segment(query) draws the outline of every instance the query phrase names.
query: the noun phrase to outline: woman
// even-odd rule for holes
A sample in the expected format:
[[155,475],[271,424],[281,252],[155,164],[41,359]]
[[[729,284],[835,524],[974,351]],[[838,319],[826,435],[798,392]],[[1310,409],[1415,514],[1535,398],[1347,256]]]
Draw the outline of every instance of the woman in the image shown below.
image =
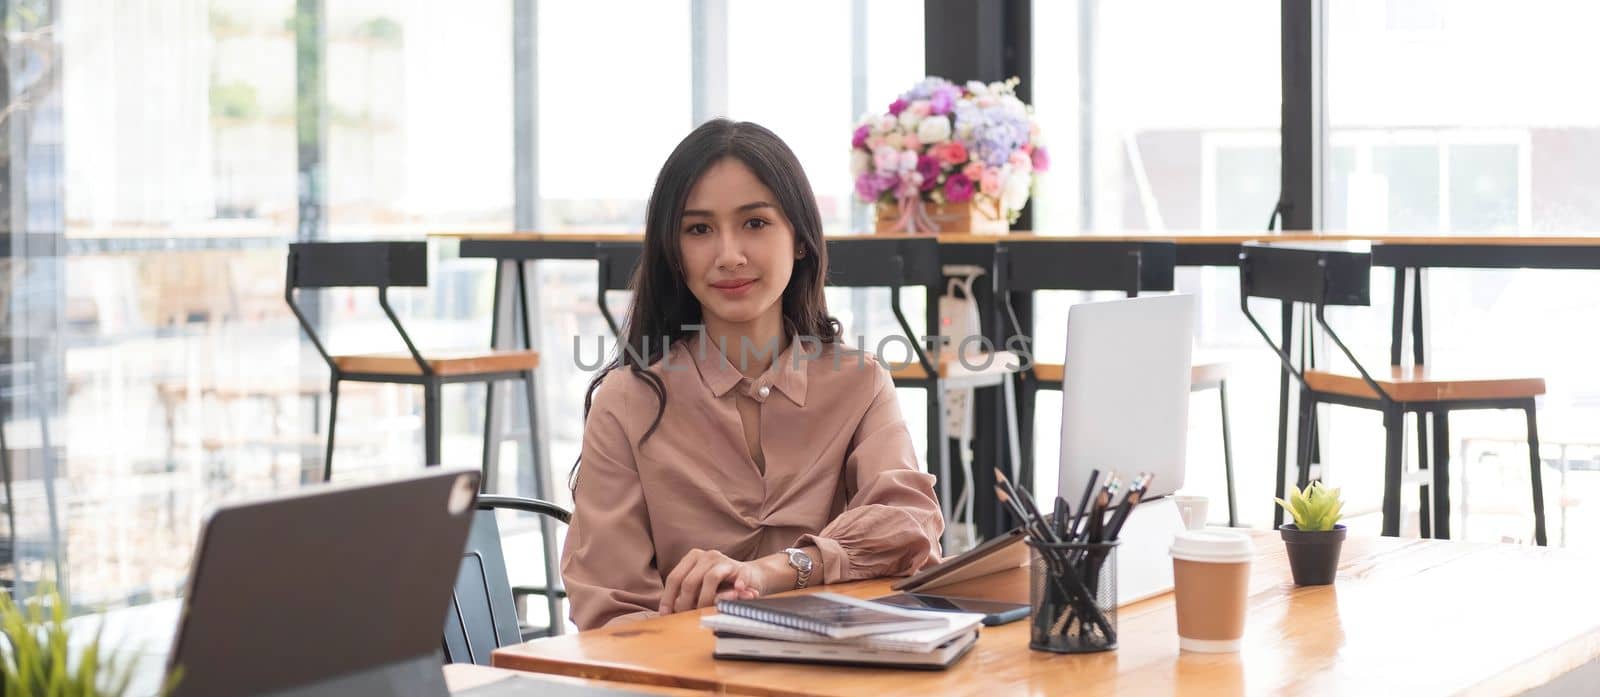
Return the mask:
[[715,120],[698,127],[679,144],[662,167],[648,205],[643,254],[632,283],[634,298],[619,351],[588,389],[583,447],[574,482],[575,511],[563,555],[562,571],[575,623],[582,629],[710,605],[719,597],[752,597],[816,584],[912,573],[938,560],[943,521],[933,490],[934,477],[920,472],[887,370],[872,357],[839,345],[837,321],[828,315],[823,289],[827,263],[817,204],[797,158],[776,135],[756,124]]

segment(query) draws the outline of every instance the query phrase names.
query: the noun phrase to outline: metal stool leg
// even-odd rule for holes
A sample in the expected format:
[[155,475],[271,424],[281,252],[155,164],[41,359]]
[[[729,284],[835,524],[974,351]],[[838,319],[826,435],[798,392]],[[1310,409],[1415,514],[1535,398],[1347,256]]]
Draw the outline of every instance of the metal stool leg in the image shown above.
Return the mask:
[[424,432],[425,460],[424,465],[429,467],[441,464],[440,441],[441,437],[440,408],[441,383],[435,378],[426,380],[423,385],[424,393]]
[[483,447],[480,484],[481,492],[487,493],[489,489],[494,450],[497,444],[494,418],[495,414],[494,405],[495,382],[491,380],[485,383],[486,398],[484,416],[484,424]]
[[1299,427],[1297,445],[1297,467],[1296,486],[1303,489],[1309,485],[1311,480],[1311,466],[1314,453],[1313,444],[1316,438],[1316,401],[1309,390],[1301,390],[1299,409]]
[[332,465],[332,460],[335,444],[335,431],[339,399],[340,382],[339,377],[335,376],[330,379],[330,408],[327,432],[327,442],[324,463],[323,482],[331,481]]
[[1528,443],[1530,458],[1530,467],[1535,523],[1535,543],[1540,546],[1547,546],[1543,489],[1542,484],[1542,461],[1540,456],[1535,403],[1529,399],[1524,409],[1526,415]]
[[[1432,538],[1434,529],[1431,512],[1430,485],[1422,482],[1419,486],[1419,531],[1422,538]],[[1419,471],[1425,471],[1429,468],[1428,431],[1427,421],[1429,412],[1417,412],[1417,433],[1418,467]]]
[[1434,455],[1432,492],[1433,496],[1433,531],[1436,539],[1449,539],[1451,534],[1450,527],[1449,470],[1450,455],[1449,442],[1448,410],[1439,410],[1434,417]]
[[[554,522],[547,516],[541,516],[540,522],[545,573],[545,593],[549,616],[551,635],[563,634],[564,622],[558,590],[561,586],[558,559],[556,553],[556,535]],[[554,500],[550,495],[549,477],[540,454],[537,402],[537,385],[533,371],[525,371],[523,375],[527,404],[530,457],[532,465],[534,497],[543,500]]]
[[1383,415],[1386,443],[1383,502],[1382,507],[1382,536],[1399,537],[1401,508],[1400,495],[1402,476],[1402,456],[1404,441],[1404,412],[1398,405],[1384,407]]
[[1228,508],[1228,526],[1233,527],[1238,526],[1236,511],[1236,501],[1231,443],[1231,433],[1229,423],[1229,415],[1226,380],[1218,382],[1218,387],[1221,421],[1221,432],[1224,461],[1226,492]]

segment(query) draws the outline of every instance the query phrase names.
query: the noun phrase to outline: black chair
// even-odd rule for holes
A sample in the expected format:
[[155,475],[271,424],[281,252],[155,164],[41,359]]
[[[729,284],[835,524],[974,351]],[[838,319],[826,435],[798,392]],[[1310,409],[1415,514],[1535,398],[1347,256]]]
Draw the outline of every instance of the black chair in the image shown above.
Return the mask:
[[[996,282],[998,291],[1005,292],[1007,313],[1013,333],[1022,334],[1021,324],[1008,292],[1045,290],[1118,291],[1135,298],[1141,291],[1172,291],[1175,285],[1176,244],[1168,242],[1056,240],[1042,237],[998,242],[996,249]],[[1191,374],[1191,393],[1216,388],[1220,404],[1222,444],[1229,526],[1237,526],[1237,518],[1227,394],[1228,364],[1214,362],[1194,364]],[[1039,361],[1037,355],[1031,369],[1026,372],[1021,397],[1029,404],[1040,389],[1061,389],[1065,366],[1058,362]]]
[[[535,368],[539,365],[539,353],[531,350],[487,350],[425,355],[418,350],[388,302],[389,287],[425,287],[427,283],[427,248],[425,242],[331,242],[292,244],[289,252],[285,298],[309,338],[329,366],[331,398],[324,480],[331,478],[340,382],[351,381],[422,385],[424,393],[425,466],[435,466],[440,461],[440,391],[443,384],[486,383],[501,380],[523,380],[527,393],[531,433],[537,433]],[[407,349],[403,353],[331,355],[295,300],[295,289],[322,289],[337,287],[375,287],[381,306]],[[541,475],[543,466],[534,447],[534,470]]]
[[[565,598],[564,591],[547,592],[550,588],[512,587],[509,583],[496,513],[500,508],[540,514],[542,525],[570,522],[571,513],[558,505],[536,499],[483,495],[478,498],[476,514],[446,617],[442,642],[445,662],[490,665],[492,650],[536,637],[560,633],[565,617],[560,612],[559,598]],[[549,599],[551,626],[525,632],[518,622],[516,608],[518,596],[543,593]]]
[[[1431,470],[1432,482],[1420,486],[1420,527],[1423,537],[1449,538],[1448,415],[1451,411],[1491,409],[1522,410],[1526,416],[1536,544],[1547,544],[1535,398],[1546,391],[1542,377],[1498,377],[1452,376],[1417,365],[1392,365],[1389,377],[1375,377],[1364,368],[1324,318],[1326,306],[1369,306],[1372,253],[1344,245],[1274,245],[1246,244],[1240,254],[1241,307],[1245,315],[1300,385],[1296,485],[1303,487],[1310,483],[1317,405],[1327,403],[1378,411],[1383,415],[1386,443],[1382,521],[1382,535],[1399,535],[1404,415],[1409,413],[1434,415],[1434,460],[1431,469],[1423,456],[1418,467]],[[1308,305],[1316,324],[1354,367],[1356,375],[1309,367],[1297,368],[1286,347],[1278,344],[1248,310],[1251,297]],[[1286,492],[1286,468],[1278,467],[1276,489],[1280,497]],[[1282,525],[1282,508],[1274,507],[1274,526]],[[1419,450],[1427,447],[1419,436]]]

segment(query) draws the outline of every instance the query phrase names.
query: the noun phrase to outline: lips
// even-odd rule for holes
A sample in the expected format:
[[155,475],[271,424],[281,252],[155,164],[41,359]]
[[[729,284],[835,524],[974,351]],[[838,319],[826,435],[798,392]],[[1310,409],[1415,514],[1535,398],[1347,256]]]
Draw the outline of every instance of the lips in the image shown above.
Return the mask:
[[710,285],[725,296],[738,297],[750,292],[750,288],[755,288],[755,278],[730,278],[730,280],[718,281]]

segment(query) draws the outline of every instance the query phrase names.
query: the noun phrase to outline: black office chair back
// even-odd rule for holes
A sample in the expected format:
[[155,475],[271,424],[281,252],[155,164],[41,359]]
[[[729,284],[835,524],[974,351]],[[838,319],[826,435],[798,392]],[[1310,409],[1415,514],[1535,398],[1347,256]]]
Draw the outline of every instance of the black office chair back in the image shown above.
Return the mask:
[[642,243],[634,242],[604,242],[596,245],[595,250],[596,259],[598,263],[599,289],[603,291],[614,291],[629,290],[632,279],[642,255]]
[[1337,243],[1269,244],[1252,244],[1241,246],[1239,267],[1241,299],[1253,297],[1306,303],[1319,306],[1370,306],[1370,283],[1372,256],[1370,250]]
[[[522,642],[522,637],[506,566],[496,514],[497,508],[511,508],[546,515],[564,524],[570,522],[570,513],[551,503],[530,499],[484,495],[479,498],[478,508],[446,615],[443,639],[444,658],[447,663],[470,663],[490,665],[492,651],[499,647]],[[556,579],[547,579],[546,588],[554,588]],[[565,618],[553,617],[550,622],[564,622]]]

